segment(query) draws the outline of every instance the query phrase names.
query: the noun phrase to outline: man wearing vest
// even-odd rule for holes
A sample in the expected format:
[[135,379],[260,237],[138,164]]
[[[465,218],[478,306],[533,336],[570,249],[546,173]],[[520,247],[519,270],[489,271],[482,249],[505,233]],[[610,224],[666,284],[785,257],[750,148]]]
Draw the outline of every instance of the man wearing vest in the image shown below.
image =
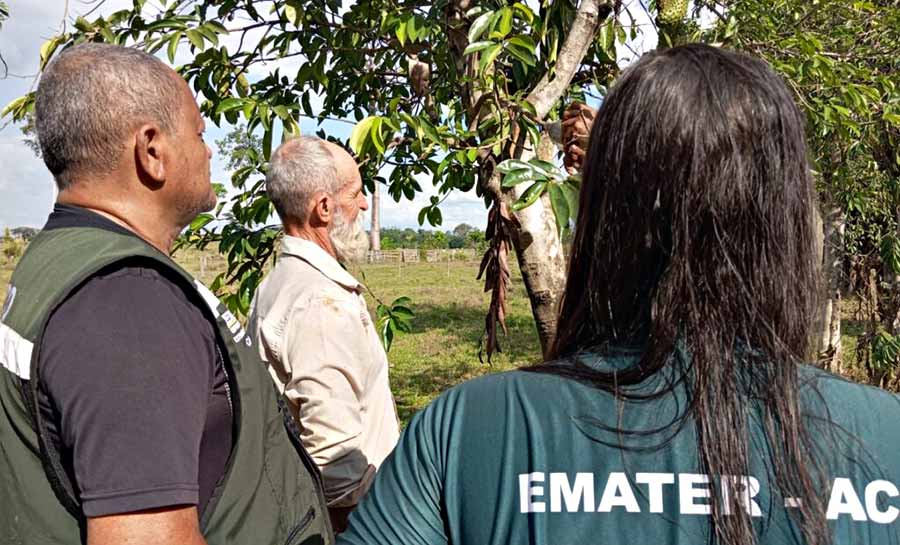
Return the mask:
[[0,320],[0,542],[18,544],[141,543],[191,545],[235,544],[333,544],[319,472],[297,438],[296,426],[240,324],[213,295],[167,257],[174,239],[195,216],[216,204],[209,177],[210,150],[203,141],[204,124],[189,88],[175,72],[153,57],[133,49],[94,44],[72,47],[44,70],[36,97],[36,124],[44,160],[59,186],[58,201],[45,227],[30,245],[13,274]]

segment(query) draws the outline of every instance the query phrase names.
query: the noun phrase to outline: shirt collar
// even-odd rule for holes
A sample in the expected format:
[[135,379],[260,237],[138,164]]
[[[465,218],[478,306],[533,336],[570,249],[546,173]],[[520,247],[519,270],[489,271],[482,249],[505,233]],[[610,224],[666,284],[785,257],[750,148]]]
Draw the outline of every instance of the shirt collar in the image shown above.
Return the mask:
[[332,281],[350,290],[363,291],[363,286],[346,270],[340,265],[338,261],[317,244],[302,238],[284,235],[281,244],[282,253],[298,257],[308,263]]

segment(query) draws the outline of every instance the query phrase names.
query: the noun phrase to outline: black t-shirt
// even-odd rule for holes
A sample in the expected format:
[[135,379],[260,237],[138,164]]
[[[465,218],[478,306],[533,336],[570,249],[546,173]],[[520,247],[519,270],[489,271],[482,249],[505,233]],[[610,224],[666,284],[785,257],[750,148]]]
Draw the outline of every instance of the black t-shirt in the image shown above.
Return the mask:
[[[232,446],[233,421],[228,381],[214,327],[201,309],[204,304],[196,294],[186,291],[169,272],[145,260],[132,260],[101,271],[86,281],[60,305],[49,320],[41,346],[40,358],[42,386],[38,401],[64,465],[80,495],[84,515],[92,517],[177,505],[197,505],[201,514],[225,469]],[[46,228],[57,226],[88,225],[122,231],[121,227],[93,213],[74,207],[57,206]]]

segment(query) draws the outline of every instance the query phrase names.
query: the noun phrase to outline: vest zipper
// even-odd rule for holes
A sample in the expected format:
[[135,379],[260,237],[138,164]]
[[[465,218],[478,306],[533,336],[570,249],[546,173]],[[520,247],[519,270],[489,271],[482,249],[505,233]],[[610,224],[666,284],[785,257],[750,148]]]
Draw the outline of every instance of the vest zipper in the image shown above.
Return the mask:
[[226,396],[230,413],[232,420],[235,416],[230,382],[231,378],[229,372],[225,363],[225,359],[222,353],[218,341],[215,344],[217,358],[218,358],[217,364],[221,365],[226,380],[225,385]]
[[[233,469],[237,447],[241,432],[242,425],[241,414],[241,401],[239,395],[239,389],[236,384],[232,385],[232,375],[228,369],[232,359],[223,357],[220,345],[217,337],[215,344],[217,357],[221,360],[222,369],[226,379],[225,384],[226,395],[232,418],[232,443],[230,452],[225,466],[225,470],[213,489],[212,494],[204,510],[200,515],[200,528],[205,531],[206,525],[216,508],[224,490],[224,486],[231,476]],[[218,331],[219,325],[217,318],[212,322]],[[219,337],[219,331],[215,336]]]
[[295,537],[301,532],[306,529],[315,517],[315,509],[312,507],[310,507],[306,514],[300,522],[293,529],[289,534],[285,542],[285,545],[290,545]]
[[312,474],[315,491],[321,507],[327,512],[328,505],[324,493],[324,486],[319,468],[300,440],[299,435],[299,426],[288,409],[287,404],[283,395],[277,397],[279,409],[282,413],[283,423],[290,441],[301,458],[308,471]]

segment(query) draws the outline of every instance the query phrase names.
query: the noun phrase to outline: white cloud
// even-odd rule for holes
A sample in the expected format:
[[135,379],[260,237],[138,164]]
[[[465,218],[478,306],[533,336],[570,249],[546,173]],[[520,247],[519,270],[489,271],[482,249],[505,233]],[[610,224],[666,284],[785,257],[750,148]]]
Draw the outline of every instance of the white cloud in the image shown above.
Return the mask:
[[[0,228],[22,226],[42,226],[55,200],[55,183],[44,165],[24,143],[19,128],[10,124],[0,134],[0,197]],[[39,50],[42,44],[60,30],[64,12],[64,2],[13,0],[10,4],[10,18],[4,23],[0,36],[0,51],[9,68],[10,77],[0,84],[0,107],[28,92],[35,78],[16,77],[37,74],[39,62]],[[110,12],[132,6],[131,0],[108,0],[97,14]],[[91,9],[94,5],[81,2],[70,2],[69,20]]]
[[[441,225],[436,227],[430,225],[427,221],[421,227],[418,222],[418,214],[423,207],[430,205],[432,196],[442,197],[435,186],[431,182],[430,177],[420,175],[416,177],[423,191],[416,194],[412,201],[402,198],[398,203],[389,195],[385,186],[381,186],[381,223],[383,227],[389,227],[434,229],[443,231],[450,230],[463,222],[482,229],[486,226],[487,212],[482,199],[476,196],[474,189],[468,192],[452,191],[440,205],[443,221]],[[365,221],[369,224],[371,217],[371,209],[365,215]],[[371,196],[369,200],[371,207]]]
[[51,209],[55,196],[55,185],[52,177],[43,164],[23,142],[20,137],[8,133],[0,137],[0,154],[3,166],[0,171],[0,229],[21,226],[40,227]]

